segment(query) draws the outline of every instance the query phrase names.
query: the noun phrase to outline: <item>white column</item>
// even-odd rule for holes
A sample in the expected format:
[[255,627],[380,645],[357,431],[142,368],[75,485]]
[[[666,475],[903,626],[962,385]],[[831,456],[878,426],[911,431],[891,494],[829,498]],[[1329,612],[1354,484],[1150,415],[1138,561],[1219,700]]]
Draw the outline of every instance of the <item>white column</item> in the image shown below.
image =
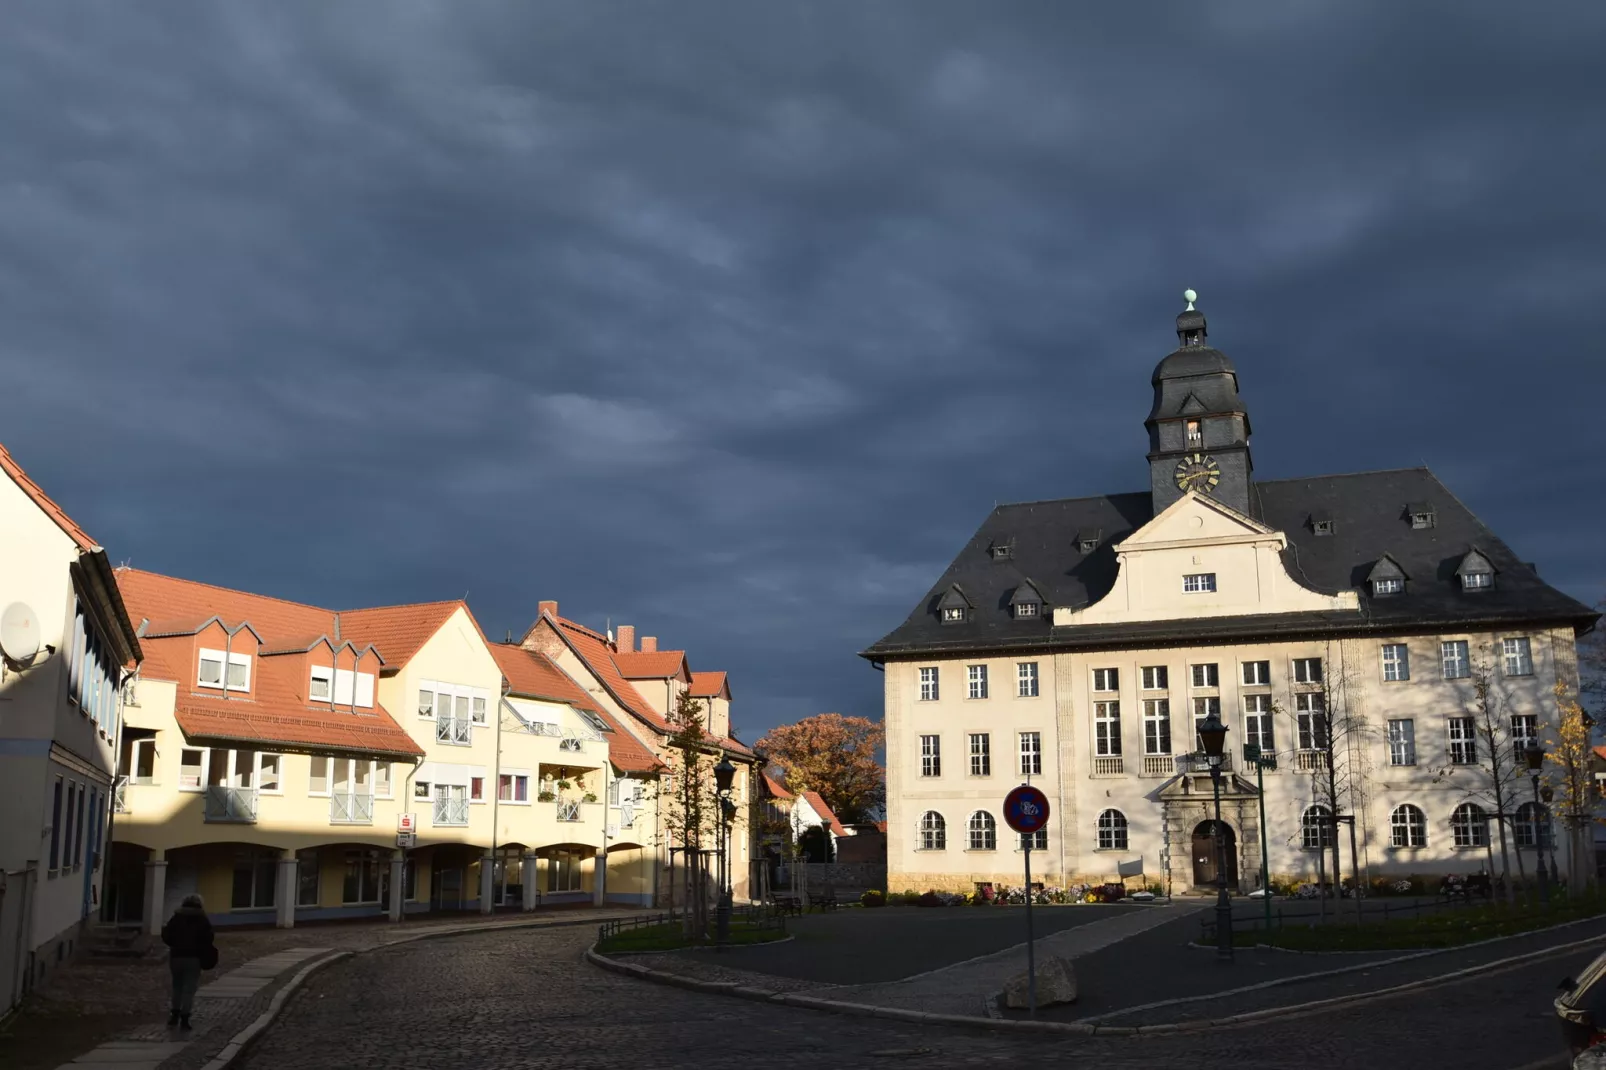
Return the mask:
[[155,935],[160,933],[165,920],[164,915],[165,881],[166,869],[168,864],[162,856],[163,852],[157,851],[145,864],[144,915],[144,932],[148,935]]
[[390,871],[388,917],[391,922],[403,921],[405,896],[405,860],[403,851],[396,849],[390,862]]
[[483,914],[491,914],[493,910],[493,892],[494,856],[488,850],[482,857],[480,870],[479,911]]
[[283,929],[293,928],[299,887],[297,859],[293,851],[286,850],[279,861],[278,866],[276,893],[276,927]]
[[537,855],[534,851],[525,851],[522,857],[521,879],[522,885],[522,909],[527,912],[535,910],[538,898],[539,877]]
[[595,855],[593,879],[593,906],[602,906],[604,901],[606,878],[607,857],[605,848],[598,848]]

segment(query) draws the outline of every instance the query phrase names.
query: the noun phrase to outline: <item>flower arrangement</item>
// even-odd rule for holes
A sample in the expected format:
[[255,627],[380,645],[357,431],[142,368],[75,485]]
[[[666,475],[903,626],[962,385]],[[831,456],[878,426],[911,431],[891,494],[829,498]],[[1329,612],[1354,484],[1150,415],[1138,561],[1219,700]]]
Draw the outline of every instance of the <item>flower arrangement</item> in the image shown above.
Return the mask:
[[539,802],[550,802],[555,801],[555,795],[553,791],[549,790],[543,790],[539,792],[537,797]]
[[866,890],[860,897],[861,905],[867,908],[878,908],[887,906],[887,897],[884,892],[877,890]]

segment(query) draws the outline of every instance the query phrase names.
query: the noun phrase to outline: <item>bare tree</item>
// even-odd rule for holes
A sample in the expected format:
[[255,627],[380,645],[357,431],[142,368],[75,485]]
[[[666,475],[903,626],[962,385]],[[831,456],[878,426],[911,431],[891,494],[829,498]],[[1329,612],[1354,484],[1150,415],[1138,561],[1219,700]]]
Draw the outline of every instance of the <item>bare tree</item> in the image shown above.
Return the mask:
[[[1481,650],[1470,661],[1468,680],[1470,687],[1465,699],[1459,725],[1451,724],[1451,763],[1436,771],[1435,782],[1453,781],[1464,770],[1471,781],[1465,800],[1483,808],[1486,815],[1492,804],[1494,822],[1499,838],[1501,869],[1508,901],[1515,902],[1516,890],[1509,877],[1511,863],[1505,824],[1513,819],[1523,770],[1517,759],[1509,705],[1491,661]],[[1520,850],[1517,854],[1518,880],[1527,883]],[[1483,834],[1493,856],[1486,822]]]
[[[684,870],[688,931],[695,939],[706,933],[709,883],[706,860],[711,844],[717,844],[720,828],[720,804],[712,769],[715,760],[704,726],[701,703],[683,691],[669,719],[677,731],[667,740],[669,772],[659,779],[658,809],[672,850],[678,848],[685,862]],[[673,852],[671,856],[671,893],[673,897]]]
[[1297,692],[1295,717],[1299,748],[1308,755],[1315,801],[1326,809],[1330,826],[1323,849],[1331,851],[1331,868],[1335,889],[1342,885],[1341,839],[1337,830],[1344,825],[1350,826],[1351,876],[1359,915],[1362,886],[1354,824],[1366,811],[1371,727],[1352,700],[1356,675],[1346,662],[1342,642],[1326,644],[1320,691],[1309,689]]

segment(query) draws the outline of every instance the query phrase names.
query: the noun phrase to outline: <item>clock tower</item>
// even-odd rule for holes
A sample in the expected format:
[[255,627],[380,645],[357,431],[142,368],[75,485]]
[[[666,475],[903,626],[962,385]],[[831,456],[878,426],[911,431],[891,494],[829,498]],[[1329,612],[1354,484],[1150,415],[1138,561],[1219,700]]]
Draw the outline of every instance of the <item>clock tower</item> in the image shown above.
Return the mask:
[[1250,489],[1252,466],[1249,444],[1250,426],[1247,411],[1239,396],[1236,370],[1227,355],[1206,344],[1206,319],[1195,306],[1197,295],[1190,289],[1184,293],[1186,308],[1176,319],[1180,346],[1157,365],[1153,374],[1154,402],[1145,424],[1148,431],[1152,505],[1156,515],[1190,489],[1212,497],[1245,514],[1251,514]]

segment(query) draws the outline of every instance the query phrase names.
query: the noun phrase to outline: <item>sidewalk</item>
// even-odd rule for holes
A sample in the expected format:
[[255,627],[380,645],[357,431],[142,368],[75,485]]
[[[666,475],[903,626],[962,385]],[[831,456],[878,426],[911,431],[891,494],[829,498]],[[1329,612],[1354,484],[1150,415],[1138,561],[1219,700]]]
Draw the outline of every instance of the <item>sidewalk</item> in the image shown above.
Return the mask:
[[[235,1035],[264,1011],[275,993],[307,963],[334,951],[360,953],[400,942],[465,928],[484,929],[593,924],[608,918],[641,914],[639,907],[587,908],[492,915],[465,915],[392,924],[385,921],[304,925],[294,929],[218,930],[219,966],[204,976],[195,1014],[196,1031],[187,1038],[169,1036],[165,1023],[170,985],[165,950],[158,945],[142,959],[81,958],[55,973],[47,986],[33,994],[0,1035],[0,1065],[9,1070],[53,1070],[57,1067],[109,1066],[113,1057],[119,1066],[161,1066],[163,1070],[192,1070],[203,1065]],[[90,1051],[114,1042],[124,1045],[121,1052],[106,1047],[99,1063],[81,1061]]]

